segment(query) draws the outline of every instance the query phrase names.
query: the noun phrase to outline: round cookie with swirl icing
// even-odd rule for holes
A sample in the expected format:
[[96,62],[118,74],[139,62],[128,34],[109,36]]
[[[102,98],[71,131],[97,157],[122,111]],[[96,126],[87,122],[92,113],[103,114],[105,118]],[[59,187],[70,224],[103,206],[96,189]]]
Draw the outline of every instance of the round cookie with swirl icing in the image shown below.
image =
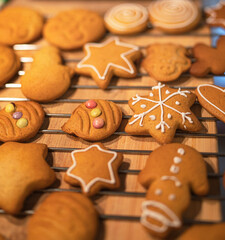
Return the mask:
[[106,138],[113,134],[117,130],[120,125],[122,118],[122,112],[120,108],[114,103],[110,101],[103,100],[99,100],[95,99],[96,100],[89,100],[76,108],[72,114],[69,120],[62,126],[62,130],[70,134],[74,134],[83,139],[93,141],[98,141]]
[[25,141],[35,136],[43,123],[45,114],[41,105],[35,102],[31,101],[23,102],[8,103],[0,112],[0,141],[4,142],[13,141]]
[[181,33],[189,31],[195,27],[196,27],[199,22],[201,18],[201,13],[199,7],[193,1],[189,0],[159,0],[157,1],[152,1],[149,6],[149,17],[151,22],[153,26],[159,28],[163,31],[169,33]]
[[141,32],[146,29],[148,21],[148,12],[146,8],[138,4],[128,3],[124,4],[120,4],[108,10],[105,14],[104,19],[107,29],[111,32],[117,34],[135,34]]

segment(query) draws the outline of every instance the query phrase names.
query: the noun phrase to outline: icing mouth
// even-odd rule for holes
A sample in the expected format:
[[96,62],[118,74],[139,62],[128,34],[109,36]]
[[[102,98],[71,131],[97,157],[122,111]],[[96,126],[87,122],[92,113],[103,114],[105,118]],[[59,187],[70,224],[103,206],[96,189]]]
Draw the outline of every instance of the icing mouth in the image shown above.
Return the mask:
[[[142,203],[142,209],[141,222],[144,226],[153,231],[162,233],[167,231],[169,227],[171,227],[176,228],[181,226],[181,222],[180,220],[174,212],[165,205],[159,202],[151,200],[147,200]],[[163,225],[159,226],[151,223],[146,219],[149,218],[150,218],[155,220],[161,223]],[[156,211],[158,210],[151,210],[147,208],[151,206],[155,208],[158,208],[159,210],[164,212],[169,218],[162,214],[158,212]]]

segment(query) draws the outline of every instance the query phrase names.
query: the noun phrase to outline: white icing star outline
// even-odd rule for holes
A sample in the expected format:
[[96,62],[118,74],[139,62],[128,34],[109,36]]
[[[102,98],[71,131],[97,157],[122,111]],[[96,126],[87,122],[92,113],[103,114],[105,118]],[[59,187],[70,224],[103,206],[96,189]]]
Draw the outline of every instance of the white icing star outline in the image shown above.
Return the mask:
[[218,10],[222,8],[224,5],[225,7],[225,3],[224,1],[222,2],[217,3],[214,7],[210,7],[206,8],[205,12],[206,10],[206,14],[207,13],[210,15],[206,20],[207,23],[212,24],[221,24],[225,25],[225,16],[223,20],[222,18],[216,19],[217,16],[216,11],[217,10]]
[[[96,145],[92,145],[85,149],[79,150],[74,150],[71,154],[73,163],[71,167],[68,169],[66,174],[71,177],[77,180],[81,183],[84,192],[89,192],[91,187],[98,181],[107,183],[112,184],[113,184],[116,182],[114,174],[112,167],[112,163],[113,163],[117,156],[117,153],[112,151],[106,150],[101,148],[99,145],[95,144]],[[90,182],[86,183],[82,178],[70,172],[76,167],[77,163],[76,159],[74,155],[76,153],[81,152],[85,152],[94,147],[97,147],[99,151],[105,152],[106,153],[113,154],[113,156],[108,162],[108,167],[110,175],[110,180],[99,177],[93,178]]]
[[[111,66],[121,69],[131,74],[135,73],[134,72],[134,69],[130,62],[126,57],[126,55],[128,55],[134,52],[139,50],[139,47],[129,44],[120,42],[118,38],[117,37],[113,37],[103,43],[100,44],[96,43],[89,43],[84,46],[86,47],[84,47],[87,53],[87,55],[78,63],[77,67],[79,68],[83,68],[87,67],[93,69],[96,73],[97,74],[99,79],[104,80]],[[126,68],[120,65],[109,62],[106,67],[105,71],[104,71],[103,75],[101,75],[96,67],[90,64],[82,64],[87,60],[88,60],[91,55],[90,47],[100,48],[104,47],[115,40],[115,45],[124,47],[131,48],[131,50],[129,50],[121,54],[120,55],[121,58],[126,62],[129,67],[130,68]]]
[[177,95],[180,95],[186,97],[188,96],[185,94],[189,94],[190,92],[186,90],[182,91],[181,90],[180,88],[175,92],[171,94],[167,97],[164,99],[162,99],[161,89],[166,86],[164,84],[158,83],[158,86],[153,87],[152,89],[158,89],[159,91],[159,100],[157,101],[142,97],[137,94],[136,97],[131,98],[134,100],[132,104],[133,105],[134,105],[141,100],[144,100],[150,102],[157,104],[156,105],[146,111],[139,114],[134,114],[134,116],[133,116],[135,119],[129,123],[131,125],[140,119],[140,121],[139,125],[142,126],[143,126],[143,120],[146,115],[158,107],[160,107],[161,111],[161,120],[159,124],[157,126],[156,124],[156,129],[160,129],[161,127],[161,132],[164,133],[165,131],[165,125],[168,129],[169,128],[171,127],[164,121],[164,116],[163,107],[166,107],[176,112],[181,115],[182,119],[182,124],[186,127],[184,124],[187,119],[190,122],[188,123],[193,123],[193,120],[190,118],[192,117],[186,116],[191,114],[191,112],[181,112],[174,108],[166,104],[166,101]]

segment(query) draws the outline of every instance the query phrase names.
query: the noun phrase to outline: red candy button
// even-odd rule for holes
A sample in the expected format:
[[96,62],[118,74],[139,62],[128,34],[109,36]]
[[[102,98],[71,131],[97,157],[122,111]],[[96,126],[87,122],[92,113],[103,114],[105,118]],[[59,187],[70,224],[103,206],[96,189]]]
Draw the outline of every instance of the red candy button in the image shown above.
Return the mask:
[[103,127],[105,123],[103,119],[99,117],[97,119],[96,117],[93,121],[93,127],[97,129],[99,129]]
[[90,109],[92,109],[96,107],[97,105],[97,103],[93,100],[88,100],[87,102],[86,100],[85,106]]

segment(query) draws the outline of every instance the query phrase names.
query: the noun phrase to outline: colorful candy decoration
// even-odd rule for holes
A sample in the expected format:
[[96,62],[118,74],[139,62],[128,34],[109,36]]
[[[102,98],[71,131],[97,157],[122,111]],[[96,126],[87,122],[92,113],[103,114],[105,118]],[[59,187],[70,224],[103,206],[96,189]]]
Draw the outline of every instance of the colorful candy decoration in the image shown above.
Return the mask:
[[103,128],[103,127],[105,123],[103,119],[99,117],[97,119],[96,117],[93,121],[93,127],[97,129]]
[[97,103],[93,100],[88,100],[87,102],[86,100],[85,106],[90,109],[92,109],[96,107],[97,105]]
[[16,125],[20,128],[23,128],[27,126],[28,124],[28,120],[25,118],[21,118],[17,121]]
[[91,111],[91,115],[92,117],[96,117],[100,116],[102,112],[101,111],[99,108],[96,108]]
[[8,104],[7,104],[5,108],[5,110],[7,113],[11,113],[15,111],[15,105],[12,103]]

